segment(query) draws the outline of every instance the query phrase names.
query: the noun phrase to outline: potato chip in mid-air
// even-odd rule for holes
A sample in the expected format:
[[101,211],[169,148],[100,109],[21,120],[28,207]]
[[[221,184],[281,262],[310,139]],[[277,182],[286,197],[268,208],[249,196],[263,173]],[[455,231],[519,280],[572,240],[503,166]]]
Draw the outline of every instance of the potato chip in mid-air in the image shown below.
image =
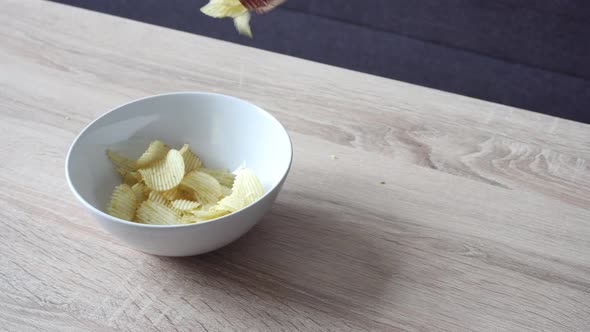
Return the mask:
[[106,211],[111,215],[118,218],[130,221],[133,221],[137,207],[137,200],[135,192],[126,184],[122,184],[117,186],[113,192],[110,203]]
[[253,36],[252,31],[250,25],[251,15],[249,12],[237,17],[233,18],[234,25],[239,34],[252,38]]
[[211,17],[220,18],[230,17],[235,18],[248,13],[247,8],[242,4],[240,0],[210,0],[210,2],[206,5],[201,8],[201,12]]
[[208,174],[198,171],[192,171],[185,176],[180,183],[180,187],[185,190],[189,190],[193,191],[196,200],[203,205],[212,204],[216,203],[223,194],[222,191],[221,186],[215,178]]
[[172,209],[160,203],[149,200],[146,200],[141,204],[137,210],[137,218],[138,222],[148,224],[172,225],[180,222],[180,218],[178,214]]
[[157,139],[150,144],[148,148],[136,162],[136,168],[144,168],[149,166],[152,164],[165,158],[167,154],[170,149],[167,145]]
[[160,191],[161,195],[169,201],[180,199],[184,197],[182,191],[177,188],[175,188],[165,191]]
[[254,11],[257,13],[265,13],[273,9],[283,3],[286,0],[210,0],[209,3],[201,8],[201,12],[208,16],[216,18],[223,18],[228,17],[233,18],[235,27],[240,34],[252,37],[252,34],[249,23],[251,16],[249,11]]
[[150,189],[158,191],[166,191],[175,188],[181,181],[184,175],[184,169],[185,167],[183,158],[179,151],[175,150],[170,150],[167,154],[165,158],[159,161],[147,168],[139,169],[140,172],[146,184]]
[[191,150],[189,145],[188,144],[184,144],[182,148],[179,151],[183,157],[185,164],[185,173],[188,173],[194,170],[196,170],[202,167],[203,166],[201,161],[196,154],[194,154]]

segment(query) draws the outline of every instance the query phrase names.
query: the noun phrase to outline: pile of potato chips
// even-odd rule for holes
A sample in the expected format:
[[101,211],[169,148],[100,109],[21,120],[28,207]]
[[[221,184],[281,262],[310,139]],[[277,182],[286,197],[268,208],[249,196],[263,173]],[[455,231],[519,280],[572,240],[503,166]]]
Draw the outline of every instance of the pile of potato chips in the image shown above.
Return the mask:
[[124,182],[115,188],[107,211],[110,215],[122,219],[147,224],[160,224],[165,225],[194,223],[220,217],[243,208],[254,202],[264,194],[262,185],[251,169],[241,168],[232,173],[224,169],[205,169],[200,159],[191,150],[187,143],[179,150],[171,149],[161,141],[156,140],[152,142],[144,153],[137,161],[107,149],[107,154]]

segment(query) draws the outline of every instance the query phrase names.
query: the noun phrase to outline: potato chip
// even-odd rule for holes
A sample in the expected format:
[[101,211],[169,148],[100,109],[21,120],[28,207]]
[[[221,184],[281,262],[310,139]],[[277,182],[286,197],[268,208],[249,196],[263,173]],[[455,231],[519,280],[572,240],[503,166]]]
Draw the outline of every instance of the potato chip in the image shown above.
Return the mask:
[[191,190],[194,192],[194,196],[197,201],[203,205],[216,203],[222,195],[221,185],[219,183],[215,178],[208,174],[198,171],[192,171],[185,176],[180,183],[180,187],[186,191]]
[[241,168],[236,171],[236,178],[232,189],[232,193],[219,201],[218,206],[233,212],[241,209],[251,204],[259,198],[263,196],[264,192],[262,185],[252,170],[245,168]]
[[136,163],[135,161],[120,154],[111,150],[107,150],[107,154],[108,158],[112,161],[116,168],[118,173],[124,176],[126,173],[131,172],[136,170]]
[[178,151],[182,154],[185,164],[185,173],[189,173],[190,172],[198,169],[202,167],[203,166],[201,161],[196,154],[193,153],[190,148],[188,144],[186,144]]
[[130,171],[132,172],[127,172],[122,175],[123,179],[123,183],[127,184],[130,186],[132,186],[142,181],[142,177],[140,173],[136,171]]
[[211,17],[219,18],[230,17],[234,18],[248,13],[248,11],[242,4],[239,0],[211,0],[208,4],[201,8],[201,12]]
[[152,164],[165,158],[167,154],[170,149],[167,145],[162,142],[158,140],[154,140],[156,141],[151,142],[147,149],[137,161],[136,164],[136,168],[144,168],[149,166]]
[[171,202],[171,206],[176,209],[180,211],[189,211],[198,209],[201,205],[197,202],[184,199],[179,199]]
[[194,223],[213,219],[221,217],[230,213],[231,212],[225,209],[215,206],[205,210],[202,209],[189,211],[188,213],[182,216],[181,221],[183,223]]
[[251,16],[249,12],[248,12],[233,19],[234,25],[239,34],[242,35],[252,38],[253,38],[252,30],[251,29],[250,24]]
[[143,183],[136,183],[136,184],[131,187],[131,188],[136,196],[137,205],[139,205],[148,198],[149,190]]
[[158,191],[166,191],[174,188],[183,180],[185,166],[183,158],[179,151],[175,150],[170,150],[164,159],[157,162],[148,168],[141,169],[139,170],[148,188]]
[[226,186],[222,185],[221,187],[222,191],[222,197],[225,197],[231,195],[232,191],[232,189]]
[[147,224],[162,225],[171,225],[180,223],[180,216],[172,209],[160,203],[149,200],[146,200],[141,204],[137,210],[137,218],[138,222]]
[[239,210],[246,206],[245,201],[243,195],[242,195],[238,193],[232,193],[232,194],[225,197],[218,202],[218,206],[229,211],[234,212]]
[[236,191],[243,195],[246,206],[252,203],[264,195],[264,190],[259,180],[252,170],[247,168],[241,168],[236,171],[236,178],[233,186],[232,191],[236,192]]
[[235,177],[235,175],[228,170],[226,169],[216,169],[204,168],[200,168],[199,171],[206,173],[216,178],[221,185],[231,188],[233,185]]
[[116,187],[113,192],[109,206],[107,208],[107,212],[111,215],[118,218],[130,221],[134,219],[136,209],[138,205],[136,196],[134,192],[127,184],[123,184]]
[[150,191],[147,198],[148,200],[170,207],[170,202],[163,196],[161,192],[154,191]]
[[173,189],[166,191],[164,191],[160,192],[163,197],[170,201],[179,199],[184,198],[184,196],[182,192],[177,188],[173,188]]

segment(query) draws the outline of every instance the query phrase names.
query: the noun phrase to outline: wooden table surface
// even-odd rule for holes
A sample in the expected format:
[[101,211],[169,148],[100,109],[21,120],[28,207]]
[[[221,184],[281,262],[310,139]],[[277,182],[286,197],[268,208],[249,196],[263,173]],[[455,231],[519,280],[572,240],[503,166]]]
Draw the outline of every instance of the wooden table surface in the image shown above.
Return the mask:
[[[398,82],[39,0],[1,0],[0,5],[0,284],[0,325],[2,330],[95,331],[226,331],[230,330],[307,331],[421,330],[426,331],[588,331],[590,327],[590,126]],[[85,125],[112,107],[136,98],[164,92],[202,90],[234,95],[257,103],[281,120],[292,135],[296,155],[291,174],[272,212],[246,236],[225,248],[200,257],[160,258],[130,249],[99,228],[70,193],[64,177],[64,159],[70,143]]]

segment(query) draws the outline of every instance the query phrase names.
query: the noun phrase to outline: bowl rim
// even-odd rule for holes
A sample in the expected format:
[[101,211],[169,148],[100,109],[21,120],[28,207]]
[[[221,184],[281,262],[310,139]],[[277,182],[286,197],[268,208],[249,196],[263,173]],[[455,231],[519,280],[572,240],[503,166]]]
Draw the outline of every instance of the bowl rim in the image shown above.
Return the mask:
[[[108,111],[99,116],[82,129],[69,147],[65,162],[65,173],[67,182],[70,189],[76,198],[88,209],[92,212],[110,221],[134,227],[158,229],[165,229],[191,227],[199,227],[213,222],[218,223],[230,221],[229,217],[251,208],[256,205],[272,193],[284,182],[291,169],[293,161],[293,145],[292,140],[288,132],[279,120],[267,111],[255,104],[246,100],[236,97],[218,93],[195,91],[182,91],[180,92],[172,92],[153,95],[140,98],[124,103],[112,108]],[[95,207],[84,199],[79,193],[71,180],[69,172],[70,160],[72,151],[80,139],[96,122],[112,113],[116,112],[128,105],[148,99],[158,98],[173,95],[194,95],[219,97],[231,99],[251,105],[256,111],[269,118],[276,123],[286,136],[289,143],[289,162],[285,171],[280,180],[269,189],[265,194],[249,205],[242,209],[230,213],[221,217],[196,223],[190,224],[158,225],[152,224],[144,224],[121,219],[113,216]]]

